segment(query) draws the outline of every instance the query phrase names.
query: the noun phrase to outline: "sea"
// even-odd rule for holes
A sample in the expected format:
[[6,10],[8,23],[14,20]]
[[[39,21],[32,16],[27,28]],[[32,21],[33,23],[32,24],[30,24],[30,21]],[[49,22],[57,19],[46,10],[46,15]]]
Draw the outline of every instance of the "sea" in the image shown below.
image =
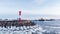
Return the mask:
[[26,26],[28,27],[24,26],[20,27],[11,26],[11,28],[8,27],[6,28],[0,26],[0,34],[60,34],[60,20],[50,21],[40,21],[30,20],[35,23],[37,24],[34,26]]
[[35,23],[41,26],[43,30],[44,30],[46,31],[41,33],[44,34],[60,34],[60,20],[56,20],[54,21],[34,21]]

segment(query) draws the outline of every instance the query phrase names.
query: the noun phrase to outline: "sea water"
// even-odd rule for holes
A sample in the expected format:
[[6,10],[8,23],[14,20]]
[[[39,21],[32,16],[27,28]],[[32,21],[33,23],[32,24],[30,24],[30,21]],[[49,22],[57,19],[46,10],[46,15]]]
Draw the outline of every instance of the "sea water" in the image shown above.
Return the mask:
[[44,30],[46,31],[42,33],[45,34],[60,34],[60,21],[33,21],[37,24],[40,25],[43,29]]
[[0,34],[60,34],[60,21],[35,21],[33,20],[31,21],[37,24],[34,26],[26,26],[28,27],[24,26],[21,27],[11,26],[11,28],[7,27],[8,28],[2,27],[0,25]]

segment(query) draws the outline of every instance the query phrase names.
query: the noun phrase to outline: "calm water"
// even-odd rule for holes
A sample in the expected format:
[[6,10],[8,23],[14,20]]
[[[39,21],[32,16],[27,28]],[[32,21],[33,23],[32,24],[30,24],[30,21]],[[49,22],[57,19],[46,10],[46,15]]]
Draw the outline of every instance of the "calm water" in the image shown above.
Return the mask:
[[60,34],[60,21],[34,21],[35,23],[39,25],[45,30],[47,30],[43,33],[50,34],[48,33],[52,34],[56,34],[54,33],[59,34]]

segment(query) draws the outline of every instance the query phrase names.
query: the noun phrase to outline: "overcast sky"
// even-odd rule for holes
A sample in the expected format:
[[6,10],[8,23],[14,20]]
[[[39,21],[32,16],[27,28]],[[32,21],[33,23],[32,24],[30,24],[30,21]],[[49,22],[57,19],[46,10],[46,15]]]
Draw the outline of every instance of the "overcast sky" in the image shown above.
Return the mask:
[[[35,18],[33,16],[35,16],[36,18],[37,14],[39,18],[40,14],[42,16],[43,15],[60,15],[60,0],[0,0],[0,18],[11,18],[9,17],[13,18],[16,17],[17,19],[18,15],[18,11],[20,11],[21,9],[23,18],[29,18],[30,20],[30,16],[31,17]],[[56,16],[54,16],[54,17],[55,17]]]

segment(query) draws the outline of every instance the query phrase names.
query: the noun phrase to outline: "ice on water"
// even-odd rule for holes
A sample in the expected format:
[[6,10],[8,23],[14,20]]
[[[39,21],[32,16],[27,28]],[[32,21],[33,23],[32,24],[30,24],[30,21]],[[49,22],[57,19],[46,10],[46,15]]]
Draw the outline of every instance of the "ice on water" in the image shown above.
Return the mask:
[[37,24],[38,25],[32,26],[21,26],[19,27],[13,26],[12,25],[10,29],[10,27],[4,28],[6,27],[0,27],[0,34],[60,34],[60,27],[47,26],[44,27],[44,28],[41,26]]
[[11,26],[11,29],[10,27],[4,28],[6,27],[0,27],[0,34],[42,34],[43,30],[42,27],[38,26],[40,25],[36,25],[34,26],[20,26],[22,27]]

